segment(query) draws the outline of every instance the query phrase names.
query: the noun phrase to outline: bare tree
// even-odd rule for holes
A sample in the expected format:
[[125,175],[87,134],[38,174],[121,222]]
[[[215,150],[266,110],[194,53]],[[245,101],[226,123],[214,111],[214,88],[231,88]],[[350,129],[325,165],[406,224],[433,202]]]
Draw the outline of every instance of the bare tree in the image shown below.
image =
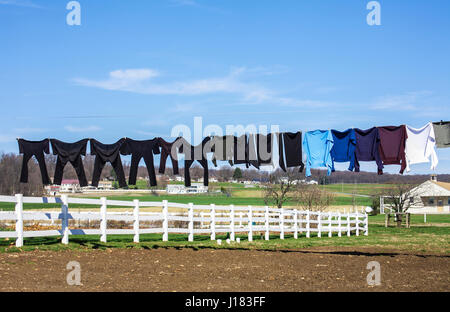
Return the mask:
[[402,222],[402,213],[406,213],[413,203],[414,201],[410,198],[415,196],[412,191],[416,185],[399,183],[394,183],[392,187],[387,189],[384,196],[385,200],[385,204],[397,213],[396,216],[397,226],[400,227]]
[[303,209],[313,211],[323,211],[329,207],[333,203],[335,196],[334,194],[316,185],[308,185],[302,184],[297,190],[297,202]]
[[264,184],[263,194],[263,198],[266,205],[273,205],[280,208],[288,201],[295,201],[297,194],[297,190],[299,183],[299,176],[298,172],[294,169],[290,169],[285,173],[276,172],[269,177],[269,183]]

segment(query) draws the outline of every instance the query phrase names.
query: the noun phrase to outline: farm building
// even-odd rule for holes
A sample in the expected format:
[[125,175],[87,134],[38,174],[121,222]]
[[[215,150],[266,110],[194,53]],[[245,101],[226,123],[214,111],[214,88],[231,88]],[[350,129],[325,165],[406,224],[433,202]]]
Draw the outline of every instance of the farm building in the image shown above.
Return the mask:
[[206,193],[208,190],[208,186],[205,186],[201,183],[192,183],[192,185],[188,187],[185,186],[180,184],[168,184],[166,188],[166,192],[169,194],[187,194]]
[[76,179],[63,179],[60,187],[59,192],[69,192],[74,193],[81,192],[81,187],[79,181]]
[[411,195],[409,199],[411,203],[411,205],[407,212],[414,213],[450,213],[450,183],[444,182],[439,182],[436,175],[432,175],[430,180],[423,183],[411,190]]

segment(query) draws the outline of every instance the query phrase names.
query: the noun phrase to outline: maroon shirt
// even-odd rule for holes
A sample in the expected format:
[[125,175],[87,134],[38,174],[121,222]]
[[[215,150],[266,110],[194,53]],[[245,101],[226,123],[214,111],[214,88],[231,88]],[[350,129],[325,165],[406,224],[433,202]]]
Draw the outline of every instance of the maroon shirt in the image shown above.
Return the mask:
[[378,127],[380,139],[379,153],[384,165],[396,164],[401,165],[400,172],[402,175],[406,167],[405,150],[405,144],[407,137],[406,128],[404,124],[400,126],[390,126]]

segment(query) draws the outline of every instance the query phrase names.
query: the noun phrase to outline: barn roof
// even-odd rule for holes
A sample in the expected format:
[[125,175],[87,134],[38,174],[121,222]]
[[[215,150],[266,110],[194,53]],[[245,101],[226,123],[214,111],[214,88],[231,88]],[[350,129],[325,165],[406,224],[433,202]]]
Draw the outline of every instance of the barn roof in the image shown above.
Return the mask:
[[439,182],[433,181],[431,182],[435,183],[440,186],[450,191],[450,183],[446,182]]

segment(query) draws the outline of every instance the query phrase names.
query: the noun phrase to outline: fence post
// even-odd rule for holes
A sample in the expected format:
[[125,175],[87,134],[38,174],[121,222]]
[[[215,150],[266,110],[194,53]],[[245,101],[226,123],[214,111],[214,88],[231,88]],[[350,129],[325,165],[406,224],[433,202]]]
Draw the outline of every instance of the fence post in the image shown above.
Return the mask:
[[22,247],[23,245],[23,194],[16,194],[15,196],[16,200],[15,209],[16,216],[16,220],[15,229],[17,237],[16,242],[16,247]]
[[162,240],[164,241],[168,241],[168,202],[167,200],[163,200],[163,212],[162,210],[163,216],[163,220],[162,224],[163,230]]
[[279,210],[279,219],[280,235],[280,239],[284,239],[284,213],[282,208],[279,208],[280,212]]
[[368,215],[369,214],[365,213],[365,223],[364,227],[365,225],[365,230],[364,235],[367,236],[368,236]]
[[193,229],[194,231],[193,213],[193,203],[189,203],[188,214],[188,220],[189,218],[188,225],[189,234],[188,237],[188,241],[192,242],[194,240],[194,236]]
[[297,239],[298,239],[298,211],[296,208],[294,211],[294,238]]
[[101,206],[100,210],[101,218],[100,226],[101,236],[100,241],[106,243],[107,241],[107,236],[106,232],[107,226],[107,201],[106,197],[101,197]]
[[310,238],[310,212],[309,209],[306,213],[307,220],[305,221],[307,221],[306,224],[307,228],[306,237],[309,238]]
[[133,241],[136,243],[139,243],[139,230],[140,226],[139,215],[139,201],[140,200],[136,199],[132,202],[134,202],[134,211],[133,209],[134,217],[133,229],[134,231],[134,237]]
[[265,236],[265,240],[269,240],[270,232],[269,212],[269,207],[267,206],[265,206]]
[[356,216],[355,220],[356,226],[356,236],[359,236],[359,214],[360,213],[356,212]]
[[341,237],[342,235],[342,215],[340,211],[338,213],[338,237]]
[[253,220],[252,216],[253,210],[251,205],[249,205],[248,208],[248,240],[249,242],[253,241]]
[[61,209],[62,209],[61,214],[61,218],[62,216],[61,222],[62,244],[68,244],[69,238],[68,219],[68,196],[66,195],[62,195],[61,198],[62,202]]
[[350,212],[348,212],[347,215],[347,235],[349,238],[350,234],[350,226],[351,228],[350,219]]
[[321,237],[321,230],[322,226],[321,219],[321,212],[319,211],[317,215],[318,220],[317,224],[318,232],[318,237]]
[[230,205],[230,232],[231,230],[230,236],[230,240],[233,241],[235,240],[235,209],[234,205]]
[[329,230],[328,237],[332,237],[332,214],[329,210],[328,215],[328,224]]
[[215,240],[216,233],[215,232],[215,204],[211,204],[210,207],[210,219],[211,217],[210,226],[211,234],[210,238],[211,240]]

